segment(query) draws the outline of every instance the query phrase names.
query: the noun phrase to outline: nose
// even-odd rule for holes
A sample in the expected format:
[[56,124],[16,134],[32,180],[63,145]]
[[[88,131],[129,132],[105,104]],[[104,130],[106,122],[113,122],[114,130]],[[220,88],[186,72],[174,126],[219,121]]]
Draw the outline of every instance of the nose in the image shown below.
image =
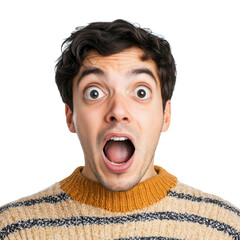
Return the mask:
[[127,103],[123,96],[119,94],[120,95],[114,96],[112,98],[110,102],[109,100],[107,113],[105,118],[108,123],[124,122],[126,123],[131,121],[131,116],[128,110]]

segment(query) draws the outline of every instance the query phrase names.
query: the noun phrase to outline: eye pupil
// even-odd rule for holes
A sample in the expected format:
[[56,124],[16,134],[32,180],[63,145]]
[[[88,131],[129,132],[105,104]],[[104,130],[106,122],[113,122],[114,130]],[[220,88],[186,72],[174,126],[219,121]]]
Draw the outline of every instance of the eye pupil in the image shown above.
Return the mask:
[[146,92],[145,91],[141,89],[141,91],[140,89],[137,93],[138,97],[142,97],[141,98],[146,96]]
[[90,96],[93,98],[97,98],[99,95],[98,91],[94,90],[93,89],[90,93]]

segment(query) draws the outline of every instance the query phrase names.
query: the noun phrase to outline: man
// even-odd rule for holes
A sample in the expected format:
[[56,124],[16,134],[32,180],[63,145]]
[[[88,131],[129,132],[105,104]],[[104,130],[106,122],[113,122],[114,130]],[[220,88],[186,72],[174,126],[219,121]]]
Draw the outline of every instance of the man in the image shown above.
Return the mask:
[[77,29],[64,43],[65,48],[56,66],[56,82],[65,105],[66,121],[70,131],[77,134],[83,149],[86,166],[77,168],[70,176],[41,192],[6,205],[0,208],[0,239],[213,239],[240,239],[240,210],[216,196],[207,194],[179,182],[177,178],[158,166],[154,166],[154,155],[161,132],[167,131],[170,123],[171,111],[171,98],[174,88],[176,76],[175,62],[172,56],[168,42],[146,30],[142,29],[122,20],[112,22],[102,23],[93,23],[83,28]]

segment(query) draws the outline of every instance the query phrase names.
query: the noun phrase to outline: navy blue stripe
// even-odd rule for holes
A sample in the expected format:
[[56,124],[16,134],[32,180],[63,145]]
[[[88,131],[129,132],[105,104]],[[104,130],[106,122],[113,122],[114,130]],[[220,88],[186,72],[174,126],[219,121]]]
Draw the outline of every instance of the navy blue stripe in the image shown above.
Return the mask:
[[138,222],[158,220],[170,220],[182,222],[190,222],[199,224],[207,226],[227,234],[235,239],[240,239],[240,232],[239,232],[231,226],[224,223],[207,218],[192,214],[171,212],[154,212],[152,213],[147,213],[128,215],[124,216],[110,217],[93,217],[83,216],[66,218],[54,219],[44,219],[46,218],[38,219],[30,219],[22,221],[17,222],[6,226],[0,232],[0,237],[4,238],[13,233],[26,229],[34,228],[39,227],[60,227],[92,225],[120,224],[124,224],[134,222]]
[[174,191],[169,191],[168,196],[169,196],[181,199],[188,200],[195,202],[201,202],[210,203],[218,206],[233,212],[239,216],[240,216],[240,211],[236,208],[232,206],[231,206],[226,203],[225,202],[214,199],[201,197],[197,197],[189,194],[179,193],[178,193]]
[[3,206],[3,207],[0,208],[0,213],[7,210],[11,208],[18,207],[32,206],[36,204],[45,203],[55,204],[70,199],[70,197],[64,192],[61,193],[57,195],[53,195],[45,197],[43,197],[39,199],[32,199],[24,201],[11,203]]

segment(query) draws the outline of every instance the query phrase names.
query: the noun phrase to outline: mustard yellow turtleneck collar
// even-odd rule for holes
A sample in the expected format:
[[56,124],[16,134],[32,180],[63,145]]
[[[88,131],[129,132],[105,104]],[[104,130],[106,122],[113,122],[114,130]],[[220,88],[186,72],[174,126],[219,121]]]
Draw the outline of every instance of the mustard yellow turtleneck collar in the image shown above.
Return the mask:
[[157,175],[138,184],[131,189],[127,191],[119,192],[113,192],[106,189],[101,185],[86,178],[81,174],[83,167],[78,167],[71,175],[60,182],[61,188],[73,199],[82,203],[105,209],[114,212],[128,212],[147,207],[157,202],[165,197],[171,188],[176,186],[177,181],[176,177],[172,175],[162,168],[158,166],[154,166]]

